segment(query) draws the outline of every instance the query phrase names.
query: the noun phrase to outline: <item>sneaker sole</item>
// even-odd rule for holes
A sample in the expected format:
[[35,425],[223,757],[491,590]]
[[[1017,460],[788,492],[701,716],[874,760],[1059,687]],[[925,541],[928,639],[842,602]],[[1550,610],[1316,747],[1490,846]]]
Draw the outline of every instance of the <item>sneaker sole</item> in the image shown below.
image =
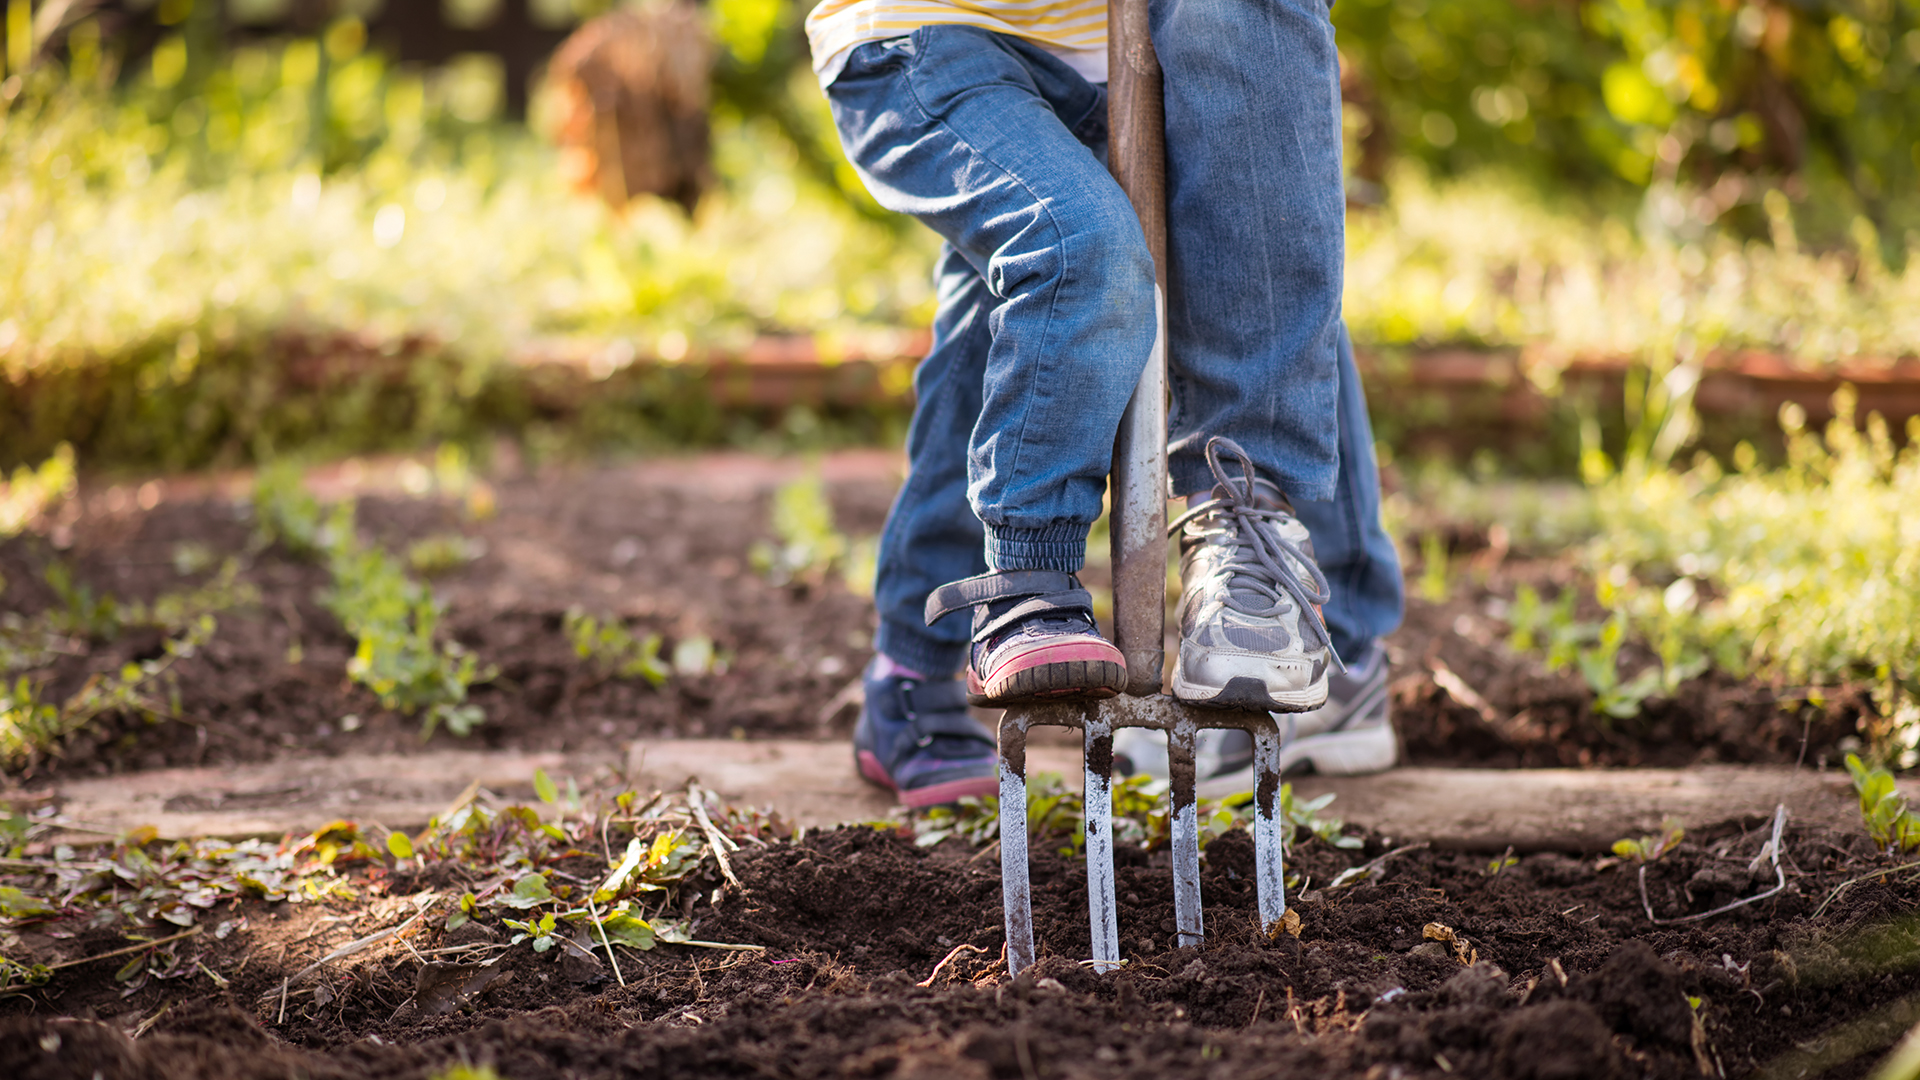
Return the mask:
[[1094,639],[1031,649],[1004,662],[984,680],[969,668],[967,676],[967,699],[972,706],[1001,707],[1014,704],[1097,700],[1115,696],[1126,686],[1126,667],[1117,649],[1105,641]]
[[1205,708],[1292,713],[1313,711],[1323,706],[1328,698],[1328,685],[1324,677],[1314,684],[1299,691],[1272,694],[1263,681],[1248,677],[1231,678],[1224,687],[1205,686],[1188,682],[1177,665],[1171,685],[1172,697],[1186,704]]
[[892,780],[875,755],[868,751],[856,751],[856,768],[861,777],[869,783],[892,792],[903,805],[916,809],[951,803],[968,796],[981,797],[998,794],[998,777],[983,777],[960,779],[913,789],[900,789]]
[[[1378,773],[1393,768],[1398,758],[1397,738],[1391,725],[1378,725],[1349,731],[1330,732],[1300,739],[1282,748],[1280,764],[1283,775],[1301,764],[1310,764],[1317,776],[1354,776]],[[1254,783],[1252,765],[1210,778],[1196,786],[1200,797],[1215,798],[1251,790]]]

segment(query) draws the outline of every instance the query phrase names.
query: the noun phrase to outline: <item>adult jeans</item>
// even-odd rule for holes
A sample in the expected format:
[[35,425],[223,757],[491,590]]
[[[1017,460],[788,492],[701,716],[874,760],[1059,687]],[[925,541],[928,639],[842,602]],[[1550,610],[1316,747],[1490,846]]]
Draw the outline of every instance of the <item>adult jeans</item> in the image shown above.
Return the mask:
[[[930,675],[955,671],[965,658],[964,620],[923,628],[919,609],[931,587],[988,569],[1079,569],[1088,528],[1100,512],[1114,429],[1152,344],[1153,272],[1133,211],[1105,168],[1105,93],[1043,50],[1016,39],[961,26],[925,26],[908,37],[858,46],[828,93],[848,156],[882,205],[917,216],[948,241],[940,264],[933,350],[915,375],[918,403],[908,442],[911,470],[882,539],[878,588],[881,652]],[[1337,69],[1325,7],[1316,0],[1163,0],[1152,7],[1153,31],[1167,72],[1172,489],[1181,495],[1210,488],[1203,449],[1209,434],[1232,436],[1296,503],[1339,595],[1326,613],[1338,647],[1349,654],[1398,622],[1399,576],[1391,545],[1380,532],[1370,433],[1338,319],[1343,237]]]

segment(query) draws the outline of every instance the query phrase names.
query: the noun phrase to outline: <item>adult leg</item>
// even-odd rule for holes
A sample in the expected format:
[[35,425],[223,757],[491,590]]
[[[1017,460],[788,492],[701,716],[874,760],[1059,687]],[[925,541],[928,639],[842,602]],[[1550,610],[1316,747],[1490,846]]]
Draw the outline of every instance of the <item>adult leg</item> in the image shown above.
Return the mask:
[[1151,33],[1165,74],[1169,216],[1169,352],[1172,395],[1170,477],[1176,496],[1204,492],[1214,485],[1203,454],[1209,436],[1227,436],[1245,449],[1258,470],[1296,501],[1336,498],[1338,365],[1337,353],[1344,254],[1344,216],[1338,64],[1328,6],[1321,0],[1150,0]]
[[1350,662],[1360,662],[1376,639],[1393,631],[1400,625],[1404,599],[1403,578],[1395,547],[1381,523],[1378,467],[1373,450],[1373,436],[1365,400],[1345,326],[1339,332],[1339,467],[1332,501],[1295,501],[1296,516],[1310,531],[1317,563],[1329,581],[1330,598],[1324,607],[1324,616],[1335,650]]

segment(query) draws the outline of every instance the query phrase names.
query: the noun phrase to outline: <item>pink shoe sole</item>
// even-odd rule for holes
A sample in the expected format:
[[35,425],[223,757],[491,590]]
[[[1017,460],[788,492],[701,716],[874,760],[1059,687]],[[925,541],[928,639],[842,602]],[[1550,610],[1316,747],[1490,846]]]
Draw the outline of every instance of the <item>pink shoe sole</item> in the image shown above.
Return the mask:
[[970,705],[997,707],[1020,703],[1102,699],[1116,695],[1127,685],[1125,660],[1114,645],[1095,637],[1079,637],[1063,642],[1037,644],[1003,658],[984,678],[968,669],[967,692]]

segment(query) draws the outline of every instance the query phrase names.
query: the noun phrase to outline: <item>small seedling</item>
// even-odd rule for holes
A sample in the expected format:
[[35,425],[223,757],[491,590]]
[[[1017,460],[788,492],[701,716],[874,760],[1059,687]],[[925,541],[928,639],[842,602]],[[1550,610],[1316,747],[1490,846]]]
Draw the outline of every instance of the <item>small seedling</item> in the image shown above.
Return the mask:
[[[1062,857],[1081,857],[1084,844],[1084,804],[1081,794],[1066,787],[1059,773],[1037,772],[1028,779],[1028,834],[1036,844],[1055,842]],[[1112,824],[1116,844],[1131,844],[1150,851],[1170,843],[1171,827],[1165,796],[1167,781],[1137,774],[1112,781]],[[963,797],[956,805],[934,807],[912,821],[917,845],[928,847],[954,836],[977,848],[998,837],[998,798]],[[1291,784],[1282,784],[1279,816],[1284,842],[1290,846],[1301,829],[1334,847],[1346,849],[1362,847],[1361,838],[1343,835],[1344,822],[1323,812],[1334,798],[1333,792],[1306,801],[1296,801]],[[1253,821],[1253,794],[1244,792],[1218,799],[1199,799],[1196,808],[1202,849],[1220,835]]]
[[1437,532],[1429,532],[1422,540],[1422,572],[1419,582],[1419,590],[1423,598],[1432,603],[1442,603],[1449,593],[1449,555],[1445,538]]
[[1581,650],[1577,658],[1577,666],[1595,696],[1594,708],[1604,715],[1616,719],[1629,719],[1638,715],[1645,700],[1663,689],[1662,670],[1657,666],[1647,668],[1629,680],[1622,680],[1619,673],[1618,654],[1626,634],[1625,614],[1618,612],[1600,628],[1598,644],[1590,649]]
[[1878,767],[1868,768],[1856,754],[1848,754],[1845,763],[1859,797],[1860,809],[1864,826],[1869,836],[1877,846],[1890,855],[1906,854],[1920,848],[1920,818],[1910,810],[1905,799],[1899,795],[1894,777],[1888,770]]
[[262,469],[252,496],[260,542],[279,542],[299,556],[323,555],[333,580],[324,603],[358,641],[347,676],[374,691],[383,706],[409,715],[423,712],[423,738],[442,726],[463,737],[485,721],[484,711],[466,701],[470,686],[493,679],[495,669],[483,667],[456,642],[435,640],[441,610],[431,591],[408,576],[398,560],[377,546],[362,544],[355,531],[353,505],[346,501],[325,512],[303,483],[299,469],[283,462]]
[[431,578],[459,569],[484,554],[485,544],[479,540],[469,538],[457,533],[441,533],[424,538],[409,545],[405,557],[407,564],[415,573]]
[[[578,657],[592,661],[603,677],[640,678],[655,687],[664,686],[673,672],[661,655],[662,637],[655,633],[636,638],[623,623],[614,620],[602,621],[586,614],[578,607],[567,610],[563,618],[563,629]],[[681,659],[677,648],[675,660]]]
[[558,921],[554,912],[547,912],[535,919],[530,919],[524,922],[511,919],[502,919],[503,925],[520,932],[510,939],[509,944],[517,944],[522,941],[531,939],[533,951],[540,954],[551,948],[558,942],[554,932]]
[[96,642],[110,641],[117,637],[123,624],[118,603],[109,595],[96,595],[90,585],[75,582],[70,568],[64,563],[56,561],[47,566],[43,577],[56,595],[63,609],[55,614],[56,628],[65,633]]
[[0,539],[11,537],[44,518],[47,512],[63,500],[72,497],[77,489],[74,452],[70,444],[63,442],[38,468],[21,465],[13,471],[10,479],[0,474]]
[[758,541],[749,549],[749,563],[776,585],[795,583],[821,585],[830,573],[838,573],[854,593],[871,593],[875,544],[871,541],[853,541],[839,531],[819,473],[815,470],[781,487],[774,495],[770,522],[776,542]]
[[1519,862],[1519,858],[1515,856],[1513,847],[1509,845],[1501,855],[1491,860],[1482,875],[1491,878],[1499,875]]
[[1621,859],[1643,864],[1655,862],[1676,848],[1685,837],[1685,831],[1680,822],[1672,817],[1662,820],[1660,834],[1618,840],[1612,846],[1613,854]]

